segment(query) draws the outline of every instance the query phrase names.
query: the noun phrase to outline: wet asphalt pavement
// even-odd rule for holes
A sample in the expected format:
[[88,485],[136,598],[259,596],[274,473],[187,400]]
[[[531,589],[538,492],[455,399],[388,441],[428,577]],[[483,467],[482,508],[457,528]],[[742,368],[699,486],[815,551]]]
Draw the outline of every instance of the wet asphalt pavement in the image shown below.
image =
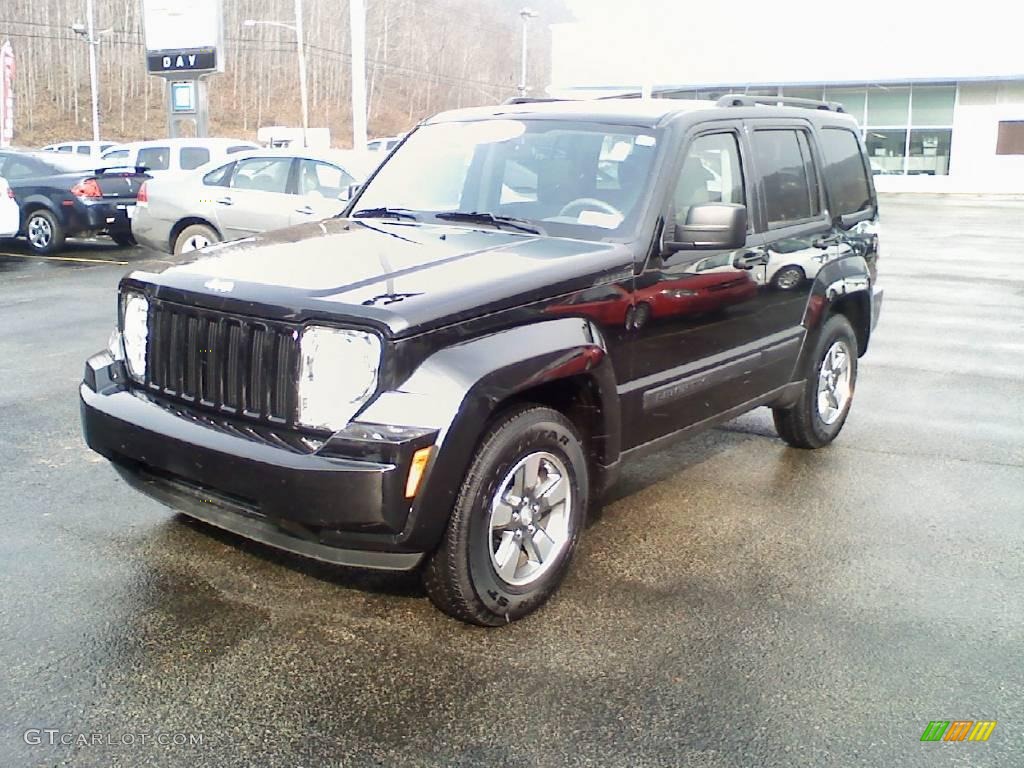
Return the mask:
[[[91,261],[141,262],[145,254],[95,244],[71,246],[61,261],[0,256],[0,767],[41,766],[701,766],[1024,766],[1024,200],[885,199],[882,269],[887,293],[881,325],[863,364],[852,416],[836,445],[820,452],[796,452],[774,438],[768,411],[758,411],[627,469],[624,479],[585,536],[571,575],[550,605],[528,621],[495,631],[465,627],[435,612],[413,578],[358,574],[305,562],[193,523],[132,492],[79,437],[77,390],[84,358],[103,347],[115,318],[114,285],[128,267]],[[920,743],[929,720],[998,720],[988,743]],[[26,252],[3,241],[0,253]]]

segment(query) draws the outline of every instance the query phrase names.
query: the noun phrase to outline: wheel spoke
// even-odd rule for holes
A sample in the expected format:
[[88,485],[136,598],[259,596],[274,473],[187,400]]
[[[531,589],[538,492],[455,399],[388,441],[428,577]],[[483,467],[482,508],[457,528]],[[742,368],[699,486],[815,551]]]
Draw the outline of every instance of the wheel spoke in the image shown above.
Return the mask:
[[567,494],[567,484],[562,476],[554,476],[554,479],[548,483],[538,497],[542,504],[544,509],[550,510],[556,507],[565,501]]
[[550,550],[550,545],[546,549],[541,547],[541,542],[548,541],[545,534],[542,534],[541,530],[537,529],[536,533],[531,536],[524,537],[523,542],[523,547],[530,561],[539,564],[543,564],[546,555]]
[[533,454],[527,458],[524,468],[524,476],[525,490],[532,490],[536,488],[540,481],[540,473],[542,464],[542,460],[540,454]]
[[494,555],[494,559],[499,576],[510,582],[515,576],[518,565],[521,548],[513,533],[505,532],[498,548]]
[[504,530],[511,524],[514,511],[514,507],[503,500],[496,503],[492,511],[491,524],[492,530]]
[[517,505],[521,501],[525,493],[526,483],[526,466],[524,465],[518,469],[513,477],[511,487],[505,497],[505,502]]

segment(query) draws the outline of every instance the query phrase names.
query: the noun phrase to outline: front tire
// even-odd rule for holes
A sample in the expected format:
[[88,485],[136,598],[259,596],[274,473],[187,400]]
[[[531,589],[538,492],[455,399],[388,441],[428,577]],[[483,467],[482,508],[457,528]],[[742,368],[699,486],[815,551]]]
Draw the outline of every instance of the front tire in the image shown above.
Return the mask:
[[26,219],[24,230],[30,249],[38,255],[50,255],[60,250],[65,243],[66,235],[62,226],[55,215],[49,211],[42,208],[29,213]]
[[433,603],[445,613],[464,622],[486,626],[499,626],[531,614],[549,599],[565,575],[579,539],[589,501],[589,476],[583,443],[573,424],[556,410],[538,406],[521,406],[504,415],[486,432],[462,484],[443,541],[430,558],[424,571],[424,586]]
[[773,409],[774,422],[778,435],[791,446],[804,449],[816,449],[830,444],[840,433],[846,421],[852,404],[858,369],[858,343],[854,331],[845,315],[832,315],[823,326],[808,360],[808,368],[800,398],[792,407]]

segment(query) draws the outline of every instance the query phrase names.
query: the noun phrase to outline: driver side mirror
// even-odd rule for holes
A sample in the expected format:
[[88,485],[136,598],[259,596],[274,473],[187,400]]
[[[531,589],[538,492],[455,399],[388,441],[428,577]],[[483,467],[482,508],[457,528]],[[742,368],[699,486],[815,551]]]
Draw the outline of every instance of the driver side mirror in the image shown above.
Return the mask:
[[356,195],[360,188],[360,184],[351,184],[338,195],[338,200],[342,202],[348,202]]
[[690,206],[685,224],[677,224],[671,240],[665,242],[665,248],[668,253],[684,250],[735,250],[745,247],[747,234],[747,210],[744,205],[720,203],[707,203]]

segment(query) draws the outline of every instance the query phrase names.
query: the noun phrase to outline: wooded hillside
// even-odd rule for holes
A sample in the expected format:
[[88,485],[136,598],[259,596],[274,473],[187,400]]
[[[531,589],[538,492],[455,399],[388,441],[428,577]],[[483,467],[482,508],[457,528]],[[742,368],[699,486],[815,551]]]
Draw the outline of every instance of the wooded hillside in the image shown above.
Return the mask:
[[[367,70],[370,135],[389,135],[406,129],[423,116],[448,108],[497,102],[515,94],[519,77],[521,29],[518,0],[367,0]],[[87,44],[69,28],[85,21],[85,0],[0,0],[0,41],[10,38],[17,57],[17,145],[33,146],[60,140],[91,138],[90,105]],[[211,79],[211,133],[251,138],[262,125],[299,125],[301,121],[294,32],[271,27],[244,28],[245,18],[294,22],[294,0],[225,0],[226,72]],[[102,33],[99,53],[101,132],[105,140],[152,138],[166,135],[162,80],[145,73],[140,0],[96,0],[96,28]],[[348,0],[304,0],[311,127],[329,126],[335,145],[348,145],[351,137],[349,15]],[[537,0],[530,5],[542,14],[530,25],[530,84],[539,90],[548,82],[550,42],[547,24],[567,20],[562,0]]]

